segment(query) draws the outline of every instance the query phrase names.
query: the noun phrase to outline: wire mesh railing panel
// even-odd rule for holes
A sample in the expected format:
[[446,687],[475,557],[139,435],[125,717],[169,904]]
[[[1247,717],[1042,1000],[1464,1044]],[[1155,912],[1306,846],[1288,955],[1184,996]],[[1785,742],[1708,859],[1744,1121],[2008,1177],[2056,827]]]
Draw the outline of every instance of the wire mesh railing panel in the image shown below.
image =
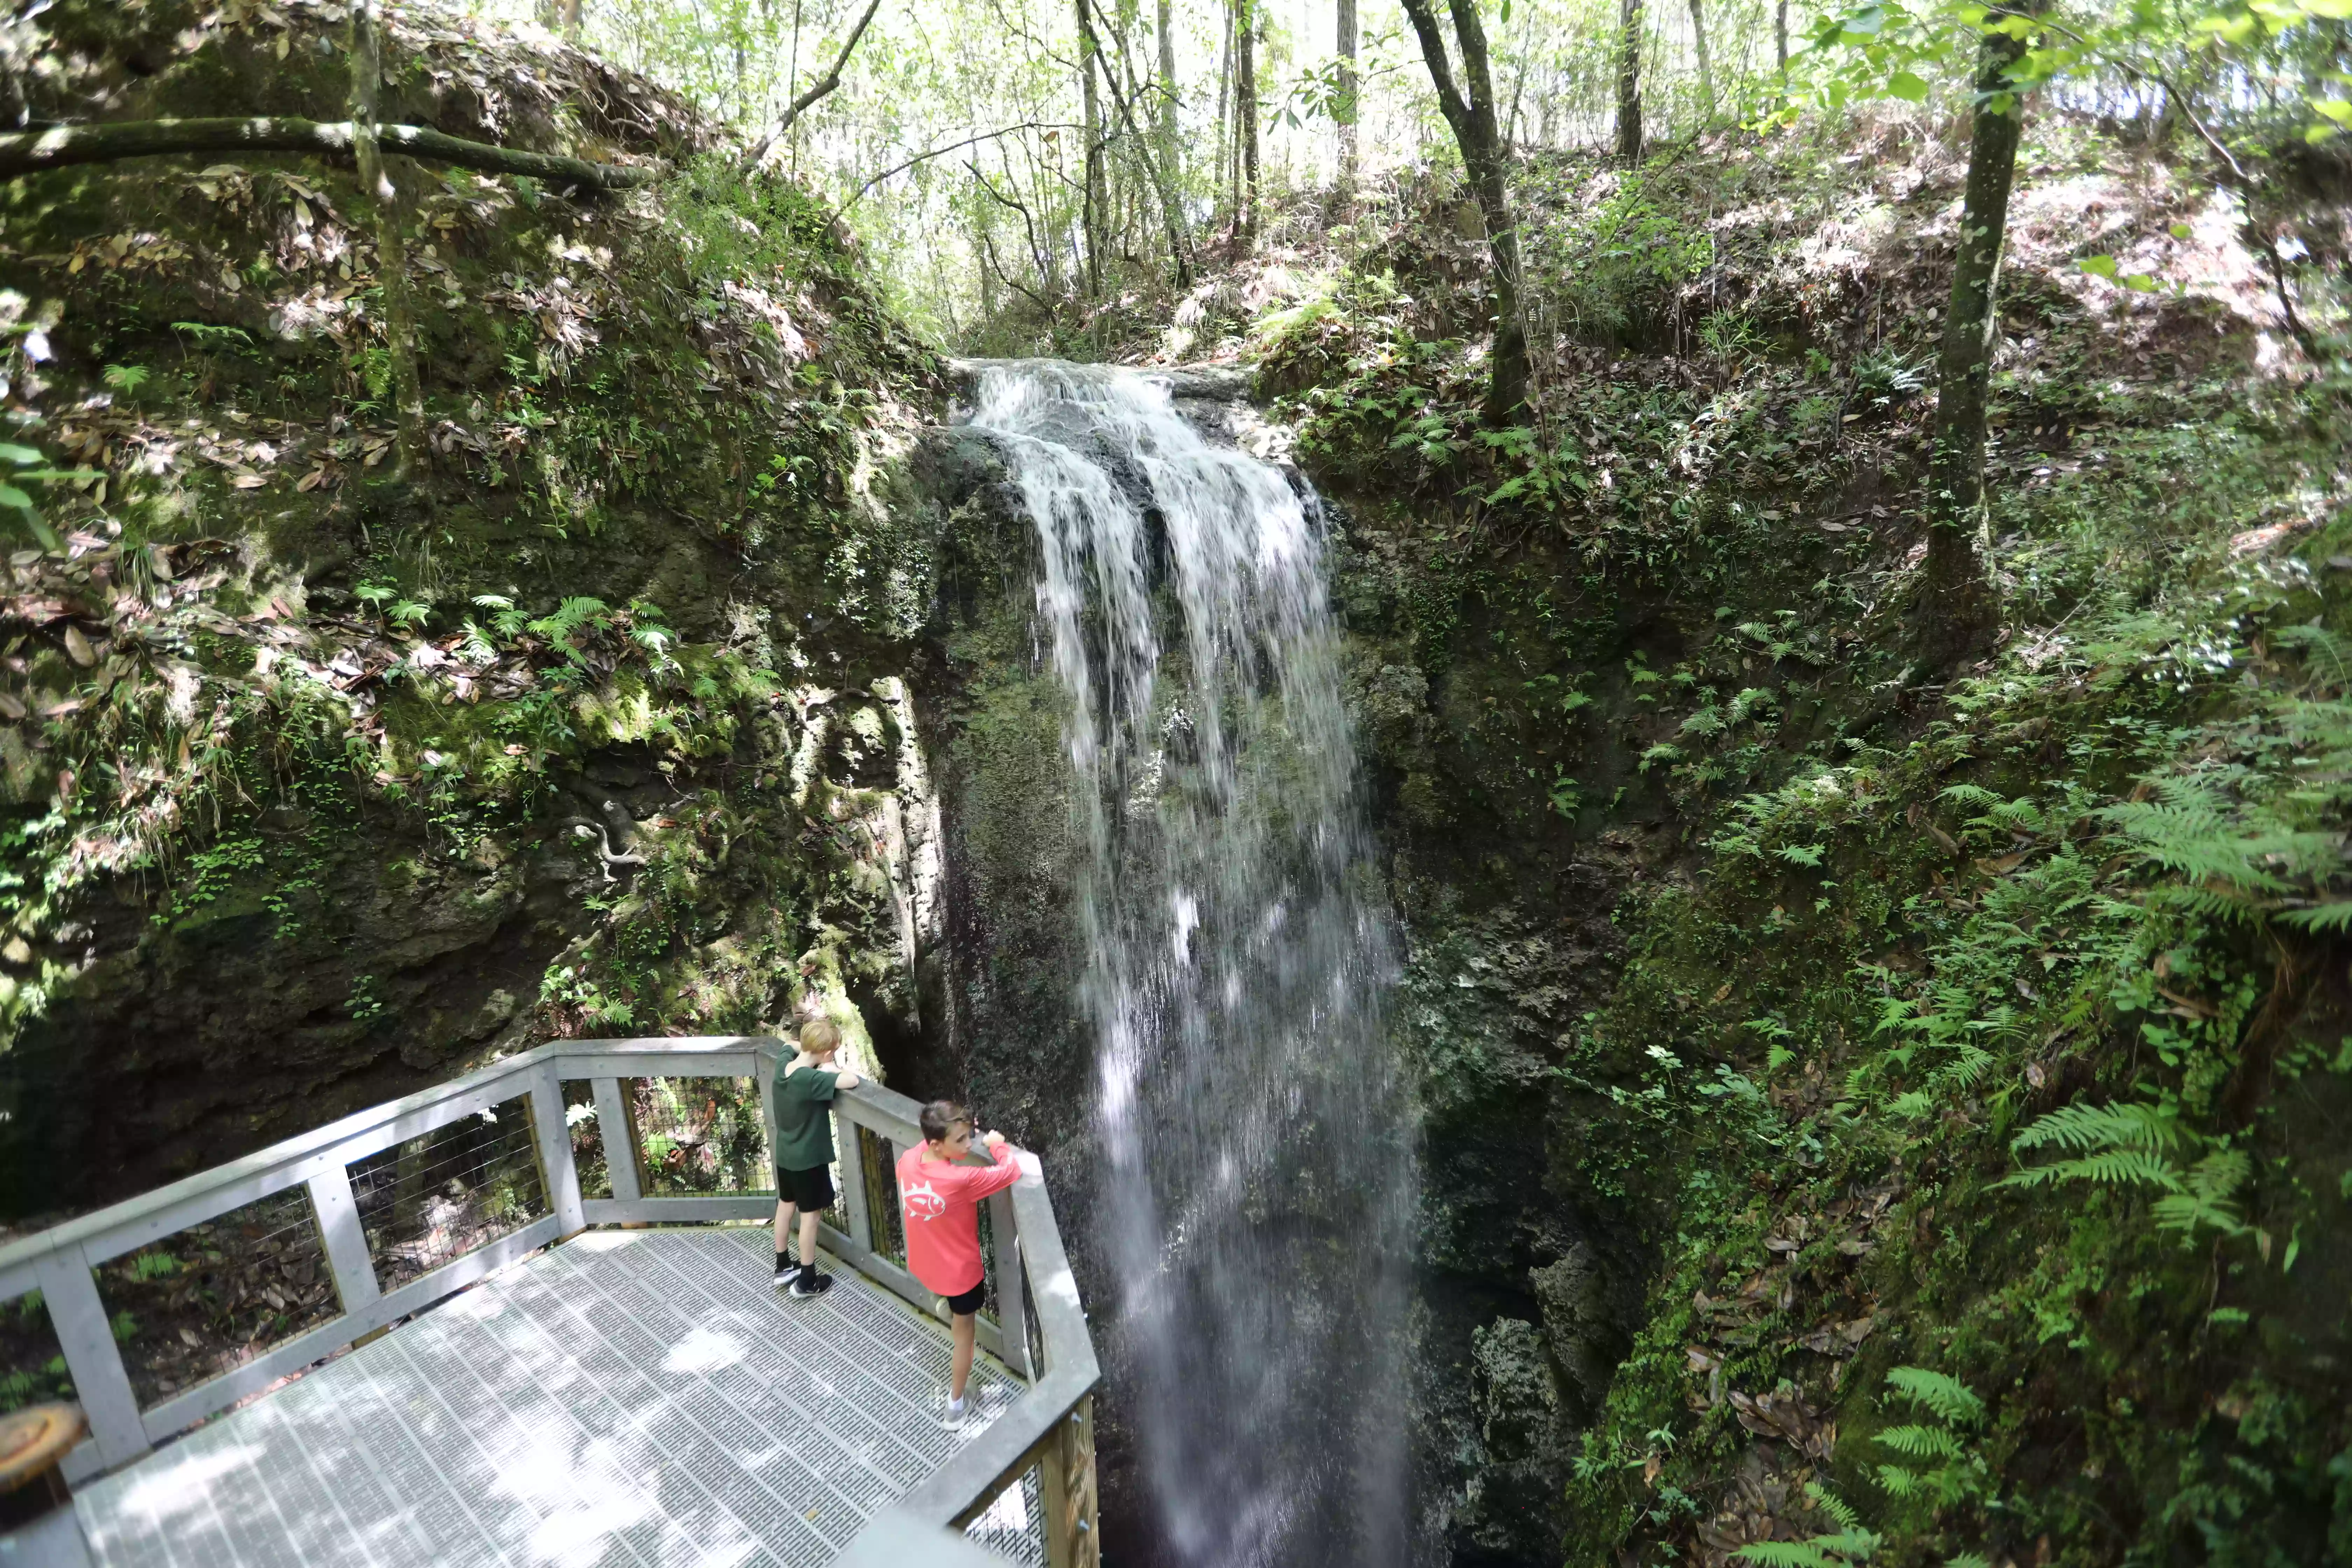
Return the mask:
[[1006,1487],[986,1510],[968,1522],[963,1532],[970,1541],[1007,1559],[1031,1568],[1045,1568],[1045,1520],[1041,1468],[1034,1465],[1023,1474],[1018,1484]]
[[896,1151],[890,1142],[869,1127],[859,1125],[855,1129],[867,1203],[872,1251],[903,1267],[906,1261],[904,1227],[895,1167]]
[[195,1225],[98,1267],[95,1277],[134,1393],[143,1409],[194,1387],[341,1315],[341,1308],[306,1188],[297,1185]]
[[380,1288],[387,1292],[527,1226],[550,1213],[537,1156],[527,1094],[514,1097],[367,1157],[347,1168]]
[[623,1080],[624,1093],[633,1104],[646,1197],[771,1194],[775,1181],[756,1079],[745,1078],[641,1078]]
[[41,1292],[36,1289],[0,1304],[0,1415],[32,1405],[75,1399],[74,1385]]
[[610,1131],[601,1125],[593,1083],[585,1080],[566,1080],[562,1086],[567,1130],[583,1200],[606,1199],[614,1196],[606,1150]]

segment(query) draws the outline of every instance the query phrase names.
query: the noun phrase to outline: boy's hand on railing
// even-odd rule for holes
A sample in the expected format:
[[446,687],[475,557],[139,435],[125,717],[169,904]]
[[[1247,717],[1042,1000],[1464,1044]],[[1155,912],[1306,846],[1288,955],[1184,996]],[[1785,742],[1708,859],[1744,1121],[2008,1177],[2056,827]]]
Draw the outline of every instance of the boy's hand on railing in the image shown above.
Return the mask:
[[843,1071],[836,1074],[835,1086],[836,1089],[856,1089],[863,1080],[855,1071]]
[[992,1130],[984,1134],[983,1143],[992,1150],[1006,1142],[1004,1136],[999,1131]]

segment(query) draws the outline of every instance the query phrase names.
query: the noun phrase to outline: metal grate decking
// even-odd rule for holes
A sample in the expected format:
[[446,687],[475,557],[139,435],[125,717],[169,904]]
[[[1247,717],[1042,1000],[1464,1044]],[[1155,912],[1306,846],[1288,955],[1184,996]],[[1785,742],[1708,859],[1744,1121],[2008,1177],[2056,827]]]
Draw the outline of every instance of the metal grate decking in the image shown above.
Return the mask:
[[[363,1568],[420,1564],[812,1565],[828,1563],[875,1512],[921,1482],[1018,1394],[1023,1385],[983,1355],[972,1376],[977,1415],[958,1433],[940,1426],[950,1352],[943,1328],[845,1269],[825,1298],[792,1301],[772,1288],[768,1232],[741,1228],[593,1231],[541,1254],[78,1494],[75,1505],[94,1560],[107,1568]],[[1034,1564],[1043,1561],[1034,1477],[975,1521],[971,1531],[996,1551]]]

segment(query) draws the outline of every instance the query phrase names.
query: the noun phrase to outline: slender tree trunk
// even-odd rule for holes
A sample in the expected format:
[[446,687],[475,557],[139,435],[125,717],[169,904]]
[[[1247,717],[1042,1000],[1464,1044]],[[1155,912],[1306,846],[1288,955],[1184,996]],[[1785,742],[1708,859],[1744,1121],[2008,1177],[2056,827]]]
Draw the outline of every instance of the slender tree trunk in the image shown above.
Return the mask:
[[578,44],[583,29],[583,0],[560,0],[560,16],[562,36],[569,41]]
[[1789,60],[1788,34],[1788,0],[1776,0],[1774,18],[1774,30],[1777,67],[1781,79],[1784,96]]
[[1235,113],[1240,149],[1240,177],[1237,205],[1237,234],[1244,247],[1254,244],[1257,231],[1261,155],[1255,55],[1255,47],[1259,20],[1257,0],[1238,0],[1236,29],[1236,78]]
[[1616,143],[1618,158],[1629,164],[1639,162],[1643,144],[1640,67],[1641,36],[1643,16],[1643,0],[1621,0],[1621,32],[1619,58]]
[[[1940,661],[1958,658],[1992,628],[1999,607],[1984,563],[1986,402],[1992,350],[1998,335],[1997,284],[2022,120],[2022,100],[2011,89],[2010,72],[2027,49],[2025,43],[2007,33],[1987,33],[1979,47],[1969,166],[1939,371],[1938,404],[1927,483],[1927,539],[1919,625],[1923,649]],[[2040,0],[1995,8],[1991,16],[2039,15]]]
[[1417,36],[1444,115],[1454,135],[1489,240],[1496,290],[1495,334],[1486,418],[1498,427],[1515,420],[1526,405],[1529,377],[1528,353],[1519,298],[1521,274],[1517,235],[1508,199],[1507,163],[1495,107],[1487,42],[1475,0],[1448,0],[1456,42],[1463,58],[1462,85],[1457,87],[1443,34],[1429,0],[1402,0]]
[[1358,170],[1359,82],[1357,66],[1359,45],[1358,0],[1338,0],[1336,51],[1339,59],[1339,95],[1335,116],[1338,124],[1340,159],[1339,184],[1343,206],[1352,210]]
[[1173,32],[1173,0],[1158,0],[1156,15],[1158,111],[1156,116],[1162,170],[1169,183],[1178,185],[1179,105]]
[[1085,272],[1089,297],[1099,298],[1103,290],[1100,259],[1108,221],[1107,184],[1097,77],[1100,67],[1100,48],[1088,0],[1076,0],[1085,143],[1084,185],[1082,219],[1086,248]]
[[407,289],[404,235],[397,189],[387,177],[378,142],[377,102],[381,72],[380,40],[372,0],[354,0],[351,12],[352,145],[362,189],[371,205],[378,254],[377,272],[386,337],[396,431],[394,478],[405,481],[421,472],[429,460],[421,383],[415,351],[415,323]]
[[1717,119],[1718,110],[1702,0],[1688,0],[1694,33],[1694,45],[1706,121],[1711,125]]
[[1238,174],[1238,139],[1233,132],[1232,107],[1234,70],[1234,26],[1240,0],[1228,0],[1223,11],[1223,26],[1218,79],[1217,143],[1219,202],[1229,211],[1237,212]]

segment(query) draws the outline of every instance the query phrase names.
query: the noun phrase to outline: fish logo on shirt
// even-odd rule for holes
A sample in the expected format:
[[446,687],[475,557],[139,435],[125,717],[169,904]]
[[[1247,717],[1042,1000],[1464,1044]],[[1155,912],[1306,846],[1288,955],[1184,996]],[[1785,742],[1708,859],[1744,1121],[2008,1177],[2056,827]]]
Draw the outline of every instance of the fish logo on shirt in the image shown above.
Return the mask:
[[908,1184],[904,1192],[904,1205],[908,1217],[925,1220],[936,1219],[945,1214],[947,1204],[929,1182]]

